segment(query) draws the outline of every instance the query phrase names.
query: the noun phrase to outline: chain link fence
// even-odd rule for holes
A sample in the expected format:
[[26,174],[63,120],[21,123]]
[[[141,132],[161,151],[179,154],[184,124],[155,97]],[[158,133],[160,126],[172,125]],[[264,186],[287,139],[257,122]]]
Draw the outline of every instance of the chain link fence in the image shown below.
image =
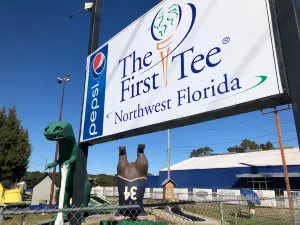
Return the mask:
[[[145,200],[145,204],[141,207],[137,205],[122,206],[105,204],[97,206],[82,207],[80,208],[73,207],[61,209],[50,209],[46,207],[33,210],[29,208],[24,208],[0,207],[0,225],[11,225],[15,224],[28,225],[35,225],[66,224],[113,225],[119,224],[172,225],[178,224],[182,225],[189,224],[218,225],[291,225],[300,224],[300,198],[259,198],[260,204],[256,206],[251,199],[238,198],[231,196],[220,196],[211,200],[176,201],[167,203],[162,200]],[[143,217],[143,212],[146,212],[147,218]],[[59,219],[61,215],[61,221],[54,221]]]

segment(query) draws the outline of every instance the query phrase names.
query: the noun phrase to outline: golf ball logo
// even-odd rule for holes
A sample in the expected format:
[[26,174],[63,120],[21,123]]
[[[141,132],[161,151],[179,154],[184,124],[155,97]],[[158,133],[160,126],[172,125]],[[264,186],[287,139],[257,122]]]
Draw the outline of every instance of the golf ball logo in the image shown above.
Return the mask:
[[92,74],[95,79],[99,78],[104,70],[106,65],[106,59],[105,55],[101,52],[97,53],[94,57],[92,61],[92,72],[93,72]]
[[171,50],[172,38],[176,30],[180,23],[182,11],[180,6],[177,4],[172,4],[172,5],[161,8],[156,15],[152,23],[151,30],[152,37],[157,43],[156,48],[160,55],[161,60],[162,72],[165,82],[165,88],[168,84],[168,56]]
[[152,24],[152,36],[155,41],[162,41],[167,39],[171,37],[174,33],[180,22],[181,18],[181,7],[177,4],[172,4],[174,5],[164,7],[161,9],[159,11],[155,17]]

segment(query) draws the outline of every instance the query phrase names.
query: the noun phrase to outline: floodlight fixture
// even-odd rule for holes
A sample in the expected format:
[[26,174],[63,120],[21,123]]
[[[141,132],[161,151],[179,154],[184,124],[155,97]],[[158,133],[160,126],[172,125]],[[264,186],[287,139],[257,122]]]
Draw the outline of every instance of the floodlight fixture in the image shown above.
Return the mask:
[[57,81],[58,83],[62,83],[63,79],[59,77],[57,77]]
[[66,76],[66,81],[69,82],[70,80],[70,76],[72,75],[68,74]]

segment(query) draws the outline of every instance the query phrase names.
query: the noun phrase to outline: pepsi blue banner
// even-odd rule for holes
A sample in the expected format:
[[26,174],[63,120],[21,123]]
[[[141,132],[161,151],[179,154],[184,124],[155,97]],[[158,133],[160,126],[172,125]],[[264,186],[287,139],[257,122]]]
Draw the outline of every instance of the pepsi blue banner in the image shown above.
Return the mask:
[[90,78],[86,80],[88,89],[86,89],[85,104],[86,112],[85,110],[84,121],[83,139],[88,139],[94,136],[103,134],[103,125],[104,113],[105,97],[106,79],[107,63],[108,49],[108,45],[104,46],[95,52],[89,57],[88,68],[87,68]]
[[88,57],[80,141],[94,143],[150,132],[161,129],[169,129],[172,122],[172,127],[176,127],[176,121],[183,121],[187,118],[199,117],[205,113],[236,107],[254,101],[280,96],[284,93],[279,70],[277,48],[275,44],[272,17],[268,0],[227,0],[222,1],[200,0],[165,0],[126,28]]

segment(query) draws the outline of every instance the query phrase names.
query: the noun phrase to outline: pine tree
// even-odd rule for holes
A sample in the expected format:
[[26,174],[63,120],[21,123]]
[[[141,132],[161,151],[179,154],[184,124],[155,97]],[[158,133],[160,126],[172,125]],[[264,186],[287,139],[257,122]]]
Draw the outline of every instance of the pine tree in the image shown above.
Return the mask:
[[266,150],[273,150],[274,148],[273,144],[269,141],[266,143]]
[[2,108],[0,111],[0,181],[3,180],[2,178],[4,171],[4,169],[2,165],[4,165],[5,159],[5,155],[3,142],[4,138],[4,125],[6,118],[6,112],[5,108]]
[[19,181],[24,175],[28,167],[29,163],[29,158],[31,154],[31,145],[29,140],[28,131],[21,126],[21,121],[17,117],[16,108],[12,107],[9,111],[7,116],[4,108],[0,112],[0,169],[1,167],[0,176],[0,181],[6,183],[14,183]]
[[214,152],[213,151],[210,147],[203,147],[205,148],[200,148],[196,150],[193,150],[191,153],[190,158],[195,157],[199,157],[205,155],[210,155]]

